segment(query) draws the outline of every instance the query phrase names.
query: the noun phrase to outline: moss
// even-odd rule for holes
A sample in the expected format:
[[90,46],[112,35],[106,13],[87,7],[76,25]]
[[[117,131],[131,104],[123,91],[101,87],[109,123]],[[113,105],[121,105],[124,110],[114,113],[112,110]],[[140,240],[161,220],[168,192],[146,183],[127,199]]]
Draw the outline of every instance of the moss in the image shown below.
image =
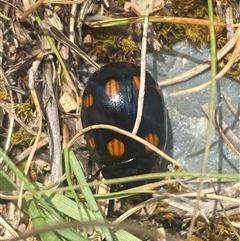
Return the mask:
[[20,127],[16,132],[12,134],[11,139],[11,143],[15,145],[20,145],[26,147],[28,147],[32,145],[36,137],[32,135],[27,132],[26,131],[23,127]]
[[93,45],[89,51],[88,50],[88,54],[92,55],[96,55],[96,56],[100,61],[109,62],[130,62],[135,63],[136,58],[140,56],[140,51],[137,45],[131,38],[125,37],[121,37],[113,35],[110,35],[106,36],[98,36],[94,41]]

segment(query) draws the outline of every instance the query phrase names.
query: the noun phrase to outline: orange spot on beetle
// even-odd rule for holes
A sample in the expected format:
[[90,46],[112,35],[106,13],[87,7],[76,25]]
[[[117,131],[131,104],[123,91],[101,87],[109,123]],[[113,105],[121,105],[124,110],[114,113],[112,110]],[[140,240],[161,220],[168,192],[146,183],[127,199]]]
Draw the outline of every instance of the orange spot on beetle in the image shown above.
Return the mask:
[[108,143],[107,146],[108,151],[111,156],[119,158],[124,154],[125,150],[125,146],[123,142],[117,139],[114,139]]
[[109,80],[106,84],[106,92],[107,96],[111,97],[112,96],[116,95],[119,91],[119,85],[115,79],[113,79]]
[[95,141],[93,137],[90,137],[88,141],[89,144],[92,149],[95,149],[96,145]]
[[134,86],[138,91],[140,87],[140,77],[138,76],[133,76],[133,82]]
[[83,101],[83,104],[85,108],[87,108],[93,105],[93,95],[92,94],[88,94],[87,97],[86,95]]
[[[144,139],[147,141],[151,144],[157,147],[159,143],[159,139],[158,135],[157,135],[153,133],[150,133],[146,135]],[[146,151],[151,151],[151,149],[149,147],[145,146]]]

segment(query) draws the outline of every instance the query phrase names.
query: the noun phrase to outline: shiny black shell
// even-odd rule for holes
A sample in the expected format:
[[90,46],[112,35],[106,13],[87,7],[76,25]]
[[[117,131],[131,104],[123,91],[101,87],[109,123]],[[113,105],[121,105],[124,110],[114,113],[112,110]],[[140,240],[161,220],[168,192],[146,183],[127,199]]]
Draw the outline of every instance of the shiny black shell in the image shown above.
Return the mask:
[[[120,62],[109,64],[96,71],[90,78],[86,85],[82,99],[82,110],[81,114],[82,122],[84,128],[91,125],[98,124],[110,124],[131,132],[133,128],[136,118],[140,78],[140,67],[133,64]],[[150,172],[159,160],[158,156],[148,148],[130,138],[110,130],[99,129],[88,132],[85,136],[90,155],[93,160],[102,166],[102,173],[105,178],[110,178],[141,174]],[[167,141],[167,122],[165,105],[162,93],[158,85],[153,79],[150,74],[146,71],[145,91],[143,111],[141,123],[137,135],[141,137],[164,151]]]

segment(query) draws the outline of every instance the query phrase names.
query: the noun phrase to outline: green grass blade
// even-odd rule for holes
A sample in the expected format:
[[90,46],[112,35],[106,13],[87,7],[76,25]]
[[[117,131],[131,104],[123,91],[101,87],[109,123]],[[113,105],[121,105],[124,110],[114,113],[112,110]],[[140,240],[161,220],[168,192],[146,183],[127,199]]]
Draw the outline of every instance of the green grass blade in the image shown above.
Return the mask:
[[[101,212],[97,204],[93,194],[86,181],[85,176],[79,162],[73,152],[65,149],[64,152],[69,152],[69,159],[71,167],[77,179],[79,184],[82,184],[83,186],[81,189],[84,196],[89,206],[91,211],[93,212],[96,219],[99,223],[106,223],[106,221]],[[108,227],[106,226],[102,226],[101,229],[107,241],[113,241],[111,233]]]
[[[46,222],[46,216],[40,211],[38,207],[35,203],[34,200],[30,200],[32,201],[29,201],[29,214],[31,218],[31,220],[37,232],[37,228],[43,228],[48,226]],[[52,240],[56,241],[60,241],[64,240],[60,238],[52,231],[49,231],[51,232],[41,233],[40,236],[42,240],[43,241],[47,241]]]

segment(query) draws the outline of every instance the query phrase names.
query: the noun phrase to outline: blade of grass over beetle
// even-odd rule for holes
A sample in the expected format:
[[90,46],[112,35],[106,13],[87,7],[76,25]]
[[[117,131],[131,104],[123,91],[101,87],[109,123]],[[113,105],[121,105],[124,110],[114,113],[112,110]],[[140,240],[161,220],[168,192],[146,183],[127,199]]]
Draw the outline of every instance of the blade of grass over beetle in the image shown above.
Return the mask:
[[[63,214],[63,216],[77,220],[80,222],[84,222],[95,221],[95,212],[94,214],[83,205],[81,203],[77,204],[76,202],[60,193],[54,193],[50,190],[46,190],[40,192],[34,189],[33,185],[24,177],[20,180],[22,180],[26,183],[25,187],[26,191],[31,192],[33,195],[28,196],[27,199],[23,199],[22,210],[30,215],[31,219],[35,220],[34,225],[38,225],[34,227],[43,229],[42,232],[43,233],[50,230],[49,227],[51,225],[55,226],[57,225],[62,226],[65,221],[60,217],[56,219],[56,212]],[[42,240],[63,240],[58,238],[61,236],[66,238],[65,240],[73,241],[73,239],[66,239],[72,236],[73,234],[74,240],[78,240],[82,240],[82,236],[80,233],[78,239],[77,238],[77,233],[73,230],[59,230],[53,229],[55,232],[45,233]],[[0,170],[0,189],[6,192],[18,191],[18,187],[12,180],[4,171]],[[126,240],[139,241],[141,240],[126,231],[121,229],[112,231],[112,235],[114,239],[119,241]],[[20,178],[23,174],[20,171],[0,148],[0,155],[3,159]],[[94,227],[98,231],[102,231],[102,226],[98,228]],[[106,225],[102,221],[98,223]],[[18,237],[11,240],[19,240]],[[41,208],[39,207],[39,203],[41,203]],[[79,212],[81,212],[81,216],[79,216]],[[59,235],[55,236],[57,232]],[[90,223],[86,226],[89,227]],[[36,234],[35,232],[30,235]],[[40,199],[37,199],[39,195]]]
[[[98,221],[103,224],[107,222],[106,221],[103,216],[94,198],[93,194],[86,181],[85,176],[79,162],[73,152],[66,149],[65,148],[64,152],[68,152],[69,156],[69,159],[71,167],[77,179],[79,184],[83,184],[84,185],[81,189],[83,194],[84,195],[86,200],[96,219]],[[101,229],[106,239],[106,240],[110,241],[113,240],[112,235],[108,227],[106,226],[102,226]]]
[[[73,187],[71,175],[71,171],[69,159],[69,152],[65,151],[64,154],[65,169],[66,173],[67,182],[70,189],[71,194],[72,194],[76,204],[77,204],[78,213],[80,218],[82,219],[83,217],[82,218],[81,206],[81,202],[79,202],[76,191],[75,190]],[[87,230],[84,229],[84,231],[87,238]]]

